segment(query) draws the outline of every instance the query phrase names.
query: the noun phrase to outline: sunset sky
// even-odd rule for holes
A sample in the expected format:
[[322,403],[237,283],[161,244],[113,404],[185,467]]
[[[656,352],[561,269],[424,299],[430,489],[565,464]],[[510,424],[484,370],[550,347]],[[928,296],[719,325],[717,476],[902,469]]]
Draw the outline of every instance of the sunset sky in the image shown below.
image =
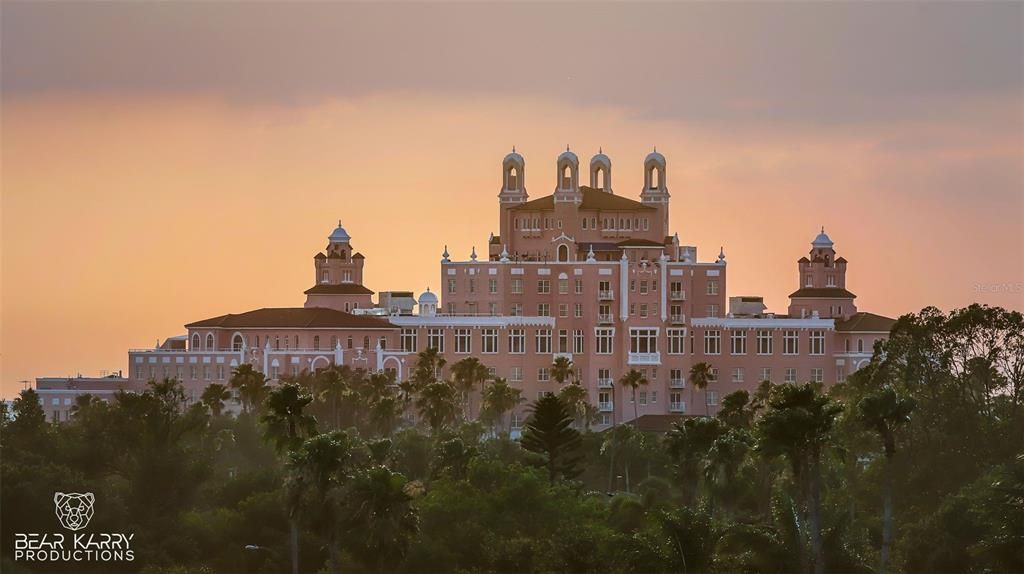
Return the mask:
[[2,3],[2,314],[0,396],[11,397],[24,379],[126,369],[127,351],[182,332],[185,322],[268,306],[300,306],[313,279],[312,258],[340,218],[366,260],[367,285],[374,290],[437,288],[440,254],[446,244],[456,259],[485,250],[488,233],[496,230],[501,158],[514,146],[526,159],[526,187],[533,198],[552,193],[555,156],[569,144],[585,163],[601,146],[614,162],[614,192],[636,198],[642,185],[642,159],[654,145],[667,157],[672,229],[706,261],[726,249],[729,295],[764,294],[771,310],[784,311],[797,282],[796,263],[823,224],[849,265],[848,282],[860,309],[895,316],[932,304],[946,310],[975,301],[1023,309],[1024,297],[1024,3],[782,4],[545,4],[123,3],[30,4]]

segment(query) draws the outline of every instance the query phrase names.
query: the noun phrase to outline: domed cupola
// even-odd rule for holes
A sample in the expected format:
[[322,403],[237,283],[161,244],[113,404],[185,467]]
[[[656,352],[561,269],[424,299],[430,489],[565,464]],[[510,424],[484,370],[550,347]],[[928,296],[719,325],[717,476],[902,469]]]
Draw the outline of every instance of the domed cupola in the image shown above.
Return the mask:
[[817,236],[812,243],[812,247],[816,249],[832,249],[834,244],[825,231],[823,226],[820,233]]
[[330,243],[347,243],[350,241],[351,237],[347,232],[342,226],[339,219],[338,225],[331,234],[328,239]]
[[430,317],[436,315],[437,308],[439,301],[437,296],[428,287],[426,291],[421,294],[418,299],[419,313],[420,316]]

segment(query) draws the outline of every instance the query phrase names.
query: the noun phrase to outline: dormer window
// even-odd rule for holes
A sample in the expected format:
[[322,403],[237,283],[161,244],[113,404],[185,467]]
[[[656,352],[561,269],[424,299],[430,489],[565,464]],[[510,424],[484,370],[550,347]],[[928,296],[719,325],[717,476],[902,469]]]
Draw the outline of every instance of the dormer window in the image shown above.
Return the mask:
[[329,283],[329,271],[325,270],[322,271],[322,275],[321,282],[324,283]]
[[828,275],[827,278],[827,286],[830,287],[835,287],[836,285],[835,276],[833,275]]
[[813,276],[811,275],[806,275],[805,280],[805,287],[809,288],[813,287]]

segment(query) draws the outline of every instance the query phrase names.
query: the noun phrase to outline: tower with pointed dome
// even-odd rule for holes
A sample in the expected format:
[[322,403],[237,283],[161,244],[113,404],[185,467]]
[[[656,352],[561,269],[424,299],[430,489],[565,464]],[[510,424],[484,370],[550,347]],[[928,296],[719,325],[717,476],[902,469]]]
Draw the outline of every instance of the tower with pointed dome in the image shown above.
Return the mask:
[[323,307],[350,312],[355,309],[372,307],[372,291],[363,285],[363,270],[365,259],[361,253],[354,251],[351,242],[351,237],[339,221],[337,226],[328,237],[328,244],[325,250],[314,255],[315,285],[304,292],[307,297],[305,307]]
[[820,232],[811,243],[811,249],[807,257],[801,257],[798,261],[798,272],[799,280],[798,289],[790,295],[791,302],[788,311],[791,316],[811,316],[816,314],[824,318],[848,318],[857,312],[854,302],[856,296],[846,289],[846,278],[847,260],[842,257],[837,257],[833,242],[822,227]]

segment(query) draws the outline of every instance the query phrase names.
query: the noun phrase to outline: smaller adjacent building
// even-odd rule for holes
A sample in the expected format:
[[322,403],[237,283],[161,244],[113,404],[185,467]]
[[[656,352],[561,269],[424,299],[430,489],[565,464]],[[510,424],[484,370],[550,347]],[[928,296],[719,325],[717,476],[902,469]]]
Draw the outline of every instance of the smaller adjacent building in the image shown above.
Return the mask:
[[138,390],[142,386],[126,378],[119,373],[100,377],[47,377],[37,378],[35,382],[35,389],[40,398],[42,408],[48,419],[54,423],[66,421],[71,417],[71,410],[77,398],[84,395],[91,395],[103,400],[109,400],[119,391],[131,391]]

